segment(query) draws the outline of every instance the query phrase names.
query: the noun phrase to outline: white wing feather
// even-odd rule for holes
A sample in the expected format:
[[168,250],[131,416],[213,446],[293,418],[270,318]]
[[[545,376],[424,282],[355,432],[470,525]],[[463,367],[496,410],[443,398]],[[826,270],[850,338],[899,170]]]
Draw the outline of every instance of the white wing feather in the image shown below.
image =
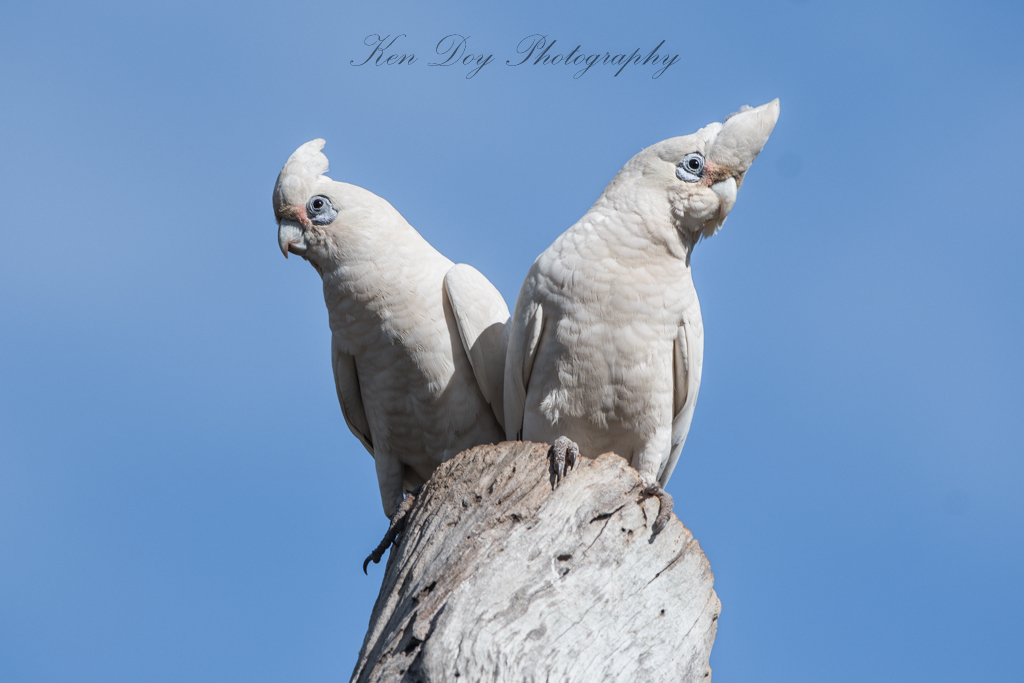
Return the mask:
[[659,477],[662,487],[666,485],[677,463],[691,424],[701,379],[703,355],[703,330],[701,317],[699,313],[694,317],[684,320],[678,331],[677,339],[674,344],[674,412],[671,453]]
[[526,395],[544,324],[543,308],[527,289],[530,285],[529,278],[516,305],[516,319],[511,322],[505,371],[504,402],[506,440],[521,440],[524,420]]
[[344,419],[351,432],[357,437],[371,455],[374,455],[372,438],[362,399],[357,371],[354,357],[340,350],[336,344],[332,342],[332,359],[336,388]]
[[456,264],[445,275],[445,289],[454,314],[462,343],[468,357],[481,392],[491,407],[499,424],[504,428],[503,388],[504,380],[504,368],[509,332],[510,315],[506,302],[494,286],[477,269],[465,264]]

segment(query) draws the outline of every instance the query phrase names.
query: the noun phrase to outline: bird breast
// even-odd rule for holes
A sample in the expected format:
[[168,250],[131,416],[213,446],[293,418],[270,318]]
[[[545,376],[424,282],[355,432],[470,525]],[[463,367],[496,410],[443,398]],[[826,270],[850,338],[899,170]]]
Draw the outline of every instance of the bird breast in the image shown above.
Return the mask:
[[568,434],[583,434],[593,443],[579,444],[595,454],[611,449],[627,457],[673,421],[673,348],[682,320],[699,315],[699,307],[688,266],[676,258],[650,259],[640,268],[610,253],[598,259],[587,258],[587,269],[574,268],[575,260],[584,258],[575,250],[556,251],[538,260],[534,283],[544,304],[544,330],[527,397],[527,412],[540,416],[556,431]]

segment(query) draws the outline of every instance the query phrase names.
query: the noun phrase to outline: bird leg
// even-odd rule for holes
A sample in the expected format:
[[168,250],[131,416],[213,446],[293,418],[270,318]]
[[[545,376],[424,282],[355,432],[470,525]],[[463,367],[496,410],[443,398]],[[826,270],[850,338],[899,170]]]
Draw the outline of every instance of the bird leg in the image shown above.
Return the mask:
[[579,446],[565,436],[561,436],[550,446],[548,454],[550,461],[552,484],[552,488],[556,488],[568,471],[575,467],[579,456]]
[[657,497],[659,501],[659,512],[652,528],[652,540],[664,529],[668,522],[673,509],[674,504],[671,495],[666,492],[659,482],[655,481],[650,483],[645,483],[642,491],[643,497]]
[[416,499],[422,488],[422,484],[408,493],[400,504],[390,522],[389,528],[381,542],[368,557],[364,560],[363,567],[364,574],[367,574],[367,566],[371,561],[375,564],[379,563],[385,551],[393,544],[398,545],[396,540],[405,527],[409,512],[415,503]]

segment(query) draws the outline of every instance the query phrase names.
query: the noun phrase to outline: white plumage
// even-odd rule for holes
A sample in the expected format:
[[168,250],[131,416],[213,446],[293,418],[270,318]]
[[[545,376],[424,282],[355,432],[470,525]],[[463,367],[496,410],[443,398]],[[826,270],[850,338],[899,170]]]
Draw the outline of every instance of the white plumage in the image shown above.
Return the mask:
[[332,361],[338,396],[347,426],[374,457],[383,506],[388,518],[393,517],[405,492],[426,481],[439,464],[471,446],[502,441],[503,366],[507,341],[508,308],[500,294],[479,272],[467,265],[454,265],[424,240],[387,201],[364,189],[327,178],[328,160],[321,151],[324,139],[304,143],[289,159],[278,178],[273,197],[280,249],[306,258],[321,275],[332,335]]
[[780,107],[777,100],[755,109],[745,107],[722,123],[712,123],[693,134],[662,141],[640,152],[623,167],[590,210],[538,257],[525,279],[512,320],[505,371],[505,436],[552,443],[563,435],[578,443],[581,453],[592,457],[611,450],[627,458],[648,484],[660,489],[670,478],[689,430],[701,379],[703,331],[700,309],[690,270],[691,251],[700,238],[711,236],[720,228],[733,204],[744,175],[765,143],[777,120]]

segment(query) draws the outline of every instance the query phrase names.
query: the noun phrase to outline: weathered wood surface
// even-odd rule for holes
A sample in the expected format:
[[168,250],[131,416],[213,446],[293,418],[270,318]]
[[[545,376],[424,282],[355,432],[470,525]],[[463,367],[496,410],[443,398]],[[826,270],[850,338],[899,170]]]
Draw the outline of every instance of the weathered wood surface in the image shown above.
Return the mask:
[[584,458],[554,491],[544,444],[510,442],[468,450],[440,467],[420,494],[398,546],[392,548],[382,586],[352,679],[359,682],[546,681],[710,681],[709,659],[720,609],[709,564],[692,534],[674,515],[666,529],[652,541],[650,530],[658,511],[657,498],[642,499],[640,478],[624,459],[609,453],[592,460]]

